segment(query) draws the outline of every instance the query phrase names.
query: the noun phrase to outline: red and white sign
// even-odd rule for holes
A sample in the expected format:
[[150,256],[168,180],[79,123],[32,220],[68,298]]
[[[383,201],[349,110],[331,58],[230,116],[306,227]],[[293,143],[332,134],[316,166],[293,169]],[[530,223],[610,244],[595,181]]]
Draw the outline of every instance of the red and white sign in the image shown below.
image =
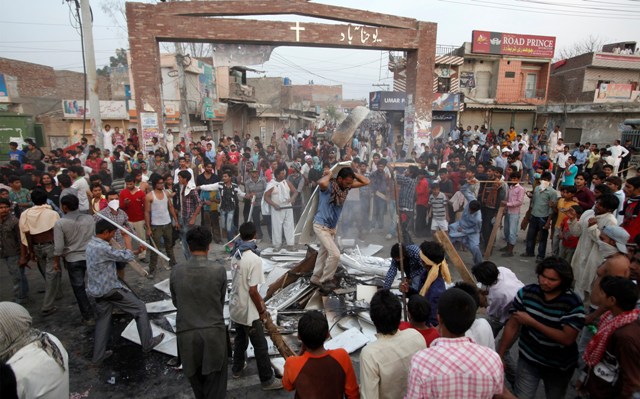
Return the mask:
[[474,30],[472,34],[472,52],[476,53],[519,56],[542,58],[553,58],[555,47],[556,37],[515,34],[498,32],[480,31]]

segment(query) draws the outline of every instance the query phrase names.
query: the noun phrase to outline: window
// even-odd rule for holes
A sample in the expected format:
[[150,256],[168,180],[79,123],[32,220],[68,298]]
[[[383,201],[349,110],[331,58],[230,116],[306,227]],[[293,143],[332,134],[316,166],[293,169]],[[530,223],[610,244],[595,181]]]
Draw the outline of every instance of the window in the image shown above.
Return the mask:
[[505,72],[505,78],[515,78],[515,72]]
[[525,98],[535,98],[536,96],[537,78],[537,74],[533,73],[529,73],[526,75],[525,88]]
[[447,93],[450,91],[451,79],[449,78],[444,78],[440,77],[439,76],[438,81],[437,93]]

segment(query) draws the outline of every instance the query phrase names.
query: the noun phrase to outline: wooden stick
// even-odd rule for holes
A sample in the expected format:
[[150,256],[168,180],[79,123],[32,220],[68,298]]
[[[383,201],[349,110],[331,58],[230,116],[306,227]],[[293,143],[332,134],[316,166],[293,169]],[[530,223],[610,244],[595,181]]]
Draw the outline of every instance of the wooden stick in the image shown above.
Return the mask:
[[[135,271],[142,277],[146,277],[149,273],[139,264],[135,258],[134,259],[128,263],[132,268]],[[116,239],[112,240],[112,246],[117,249],[124,249],[121,245],[117,243],[118,242],[114,240]]]
[[[399,267],[401,275],[401,282],[404,282],[405,278],[404,261],[403,238],[402,233],[401,222],[401,215],[399,205],[399,197],[398,186],[397,181],[394,174],[393,182],[394,184],[395,208],[397,219],[396,227],[397,231],[397,235],[399,247]],[[402,291],[402,299],[404,318],[404,322],[408,321],[408,315],[407,300],[406,293]]]
[[493,248],[501,223],[505,208],[504,206],[500,206],[496,218],[490,237],[485,250],[484,257],[485,259],[489,259],[491,255]]
[[434,235],[436,241],[440,243],[443,247],[445,251],[451,262],[458,271],[464,281],[471,284],[476,285],[477,283],[474,277],[470,272],[453,246],[446,232],[439,230],[437,230]]
[[291,356],[295,356],[295,353],[284,341],[280,332],[277,326],[273,321],[270,314],[267,312],[264,319],[262,320],[268,334],[281,355],[286,359]]
[[620,169],[617,173],[619,174],[624,172],[635,168],[639,168],[640,170],[640,166],[632,166],[625,169],[621,170]]
[[138,243],[143,246],[154,252],[159,256],[167,261],[171,260],[165,255],[146,242],[142,240],[134,234],[129,231],[115,222],[98,212],[98,213],[94,214],[107,221],[114,226],[123,232],[123,233],[128,235]]

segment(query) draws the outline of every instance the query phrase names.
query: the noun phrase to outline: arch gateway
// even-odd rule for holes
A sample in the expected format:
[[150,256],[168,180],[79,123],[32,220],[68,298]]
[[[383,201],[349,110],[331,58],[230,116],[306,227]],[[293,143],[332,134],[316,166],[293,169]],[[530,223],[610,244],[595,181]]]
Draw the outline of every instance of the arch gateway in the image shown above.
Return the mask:
[[[405,140],[418,144],[429,140],[431,132],[432,90],[436,42],[437,24],[413,19],[356,9],[309,2],[305,0],[272,0],[268,1],[197,1],[150,4],[131,2],[125,3],[130,47],[130,64],[134,86],[136,108],[139,113],[146,112],[156,113],[163,109],[162,103],[159,42],[193,42],[339,48],[403,51],[407,51],[407,106],[405,110]],[[309,23],[243,19],[255,15],[296,15],[343,22],[339,24]],[[138,131],[143,132],[143,118],[141,113],[138,119]],[[164,130],[162,118],[158,116],[157,121],[160,133]]]

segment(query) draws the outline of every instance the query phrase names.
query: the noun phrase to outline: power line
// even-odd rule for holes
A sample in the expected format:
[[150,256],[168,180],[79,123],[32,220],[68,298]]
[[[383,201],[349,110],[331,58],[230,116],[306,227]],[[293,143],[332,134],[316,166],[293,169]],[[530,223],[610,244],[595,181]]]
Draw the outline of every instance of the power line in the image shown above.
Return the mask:
[[[555,15],[579,17],[594,18],[614,18],[620,20],[636,20],[640,17],[629,17],[621,16],[627,14],[579,14],[579,12],[560,12],[549,9],[533,7],[517,6],[509,6],[502,3],[489,2],[483,1],[483,4],[478,4],[452,0],[437,0],[446,3],[494,9],[516,11],[528,13],[536,12],[537,13],[543,13],[546,15]],[[495,4],[499,6],[489,5],[489,4]]]
[[[67,24],[45,23],[36,22],[14,21],[0,21],[0,23],[6,24],[25,25],[29,25],[48,26],[68,26]],[[93,27],[109,28],[113,28],[115,26],[105,25],[93,25]]]

